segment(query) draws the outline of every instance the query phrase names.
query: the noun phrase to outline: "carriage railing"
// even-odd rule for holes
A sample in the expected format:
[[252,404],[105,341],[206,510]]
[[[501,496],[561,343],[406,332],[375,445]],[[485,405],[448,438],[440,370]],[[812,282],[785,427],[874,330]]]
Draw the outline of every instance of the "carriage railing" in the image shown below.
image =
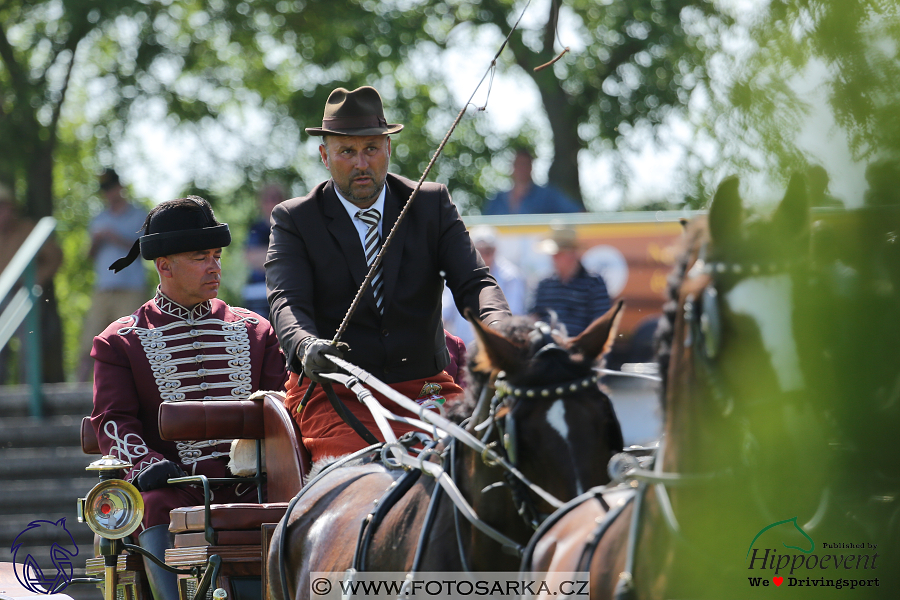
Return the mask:
[[[30,415],[36,417],[41,417],[43,408],[41,386],[43,382],[41,338],[38,300],[42,294],[42,290],[36,281],[36,256],[55,229],[57,221],[48,215],[39,221],[16,253],[7,267],[0,275],[0,306],[7,305],[0,316],[0,351],[4,348],[23,322],[27,321],[26,327],[29,332],[30,343],[24,344],[27,363],[28,382],[31,388]],[[21,288],[16,286],[21,279]]]

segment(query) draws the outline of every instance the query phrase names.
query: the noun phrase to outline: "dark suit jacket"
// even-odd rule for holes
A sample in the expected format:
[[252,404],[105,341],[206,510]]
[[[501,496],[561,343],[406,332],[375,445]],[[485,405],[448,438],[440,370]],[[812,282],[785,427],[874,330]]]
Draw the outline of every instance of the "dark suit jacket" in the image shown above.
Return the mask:
[[[384,315],[378,312],[371,289],[367,289],[342,339],[351,347],[345,358],[389,383],[429,377],[441,372],[450,362],[441,320],[442,271],[461,311],[468,306],[487,324],[511,314],[502,291],[470,241],[469,236],[445,185],[425,182],[389,247],[383,261],[384,295]],[[334,191],[331,179],[313,189],[309,195],[284,202],[273,210],[273,228],[265,266],[271,319],[292,371],[302,372],[297,350],[301,341],[310,336],[332,340],[368,270],[358,232]],[[416,185],[410,180],[388,173],[382,235],[386,237]]]

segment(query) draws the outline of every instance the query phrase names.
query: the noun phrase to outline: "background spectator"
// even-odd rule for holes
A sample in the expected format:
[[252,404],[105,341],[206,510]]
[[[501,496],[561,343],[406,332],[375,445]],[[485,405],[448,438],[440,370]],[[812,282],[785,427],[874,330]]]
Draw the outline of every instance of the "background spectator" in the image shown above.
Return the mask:
[[865,177],[869,186],[864,195],[864,206],[870,207],[891,205],[896,206],[900,205],[900,187],[897,182],[900,178],[900,161],[891,159],[882,159],[868,165],[865,172]]
[[519,149],[514,156],[512,177],[513,185],[510,190],[498,193],[487,204],[482,214],[489,215],[563,213],[581,212],[579,205],[552,185],[540,186],[534,183],[532,179],[532,168],[533,158],[531,152],[525,149]]
[[552,256],[555,272],[538,283],[533,304],[529,312],[536,314],[540,318],[550,320],[550,310],[556,313],[557,320],[565,324],[569,336],[578,335],[594,320],[609,310],[610,300],[604,280],[600,275],[589,273],[581,263],[575,230],[568,228],[554,228],[552,236],[542,241],[540,247],[542,251]]
[[[0,183],[0,274],[4,271],[35,226],[34,222],[18,216],[12,190]],[[36,283],[43,288],[42,297],[46,298],[54,292],[52,279],[62,262],[62,251],[51,236],[37,255]],[[52,343],[58,344],[61,337],[61,329],[58,319],[53,319],[48,315],[51,311],[42,309],[46,304],[40,301],[42,342],[46,346]],[[12,349],[8,345],[0,350],[0,384],[10,383],[13,379],[11,371]],[[16,380],[22,384],[25,380],[27,369],[23,359],[25,346],[30,341],[20,326],[16,336],[21,341]],[[63,381],[63,374],[50,369],[50,365],[45,364],[43,370],[45,381]],[[0,312],[5,309],[9,298],[0,303]]]
[[821,165],[811,165],[807,170],[807,180],[810,203],[810,207],[825,207],[844,208],[844,203],[828,193],[829,183],[829,177],[827,172]]
[[111,322],[120,317],[130,314],[144,303],[146,296],[146,274],[141,262],[134,263],[118,273],[109,270],[109,266],[121,256],[128,253],[138,237],[146,216],[146,211],[131,204],[125,199],[119,177],[114,169],[105,169],[99,178],[100,192],[108,206],[90,222],[89,229],[91,240],[89,256],[93,261],[95,278],[91,306],[86,316],[80,346],[80,362],[77,376],[80,381],[90,381],[93,365],[90,354],[94,336],[98,334]]
[[[494,227],[483,225],[473,227],[469,234],[473,244],[480,254],[505,295],[512,314],[520,315],[525,313],[526,284],[518,268],[511,262],[497,252],[498,233]],[[475,341],[475,334],[470,323],[457,311],[451,291],[445,286],[442,298],[442,316],[446,330],[462,339],[468,347]]]
[[269,307],[266,296],[265,270],[264,265],[268,248],[271,225],[271,213],[276,205],[287,199],[283,188],[277,184],[268,184],[261,189],[258,197],[260,213],[260,218],[252,224],[249,230],[245,250],[245,258],[250,271],[247,282],[243,289],[243,306],[255,312],[268,319],[269,315]]

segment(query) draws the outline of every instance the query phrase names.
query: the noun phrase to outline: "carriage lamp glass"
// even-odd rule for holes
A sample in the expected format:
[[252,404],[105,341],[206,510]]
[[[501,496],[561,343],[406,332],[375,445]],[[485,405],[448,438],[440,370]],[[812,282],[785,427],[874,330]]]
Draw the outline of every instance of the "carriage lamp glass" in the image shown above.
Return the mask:
[[140,493],[132,484],[120,479],[111,479],[100,482],[91,490],[80,504],[80,516],[97,535],[109,539],[120,539],[129,535],[137,529],[141,522],[144,510],[144,505]]

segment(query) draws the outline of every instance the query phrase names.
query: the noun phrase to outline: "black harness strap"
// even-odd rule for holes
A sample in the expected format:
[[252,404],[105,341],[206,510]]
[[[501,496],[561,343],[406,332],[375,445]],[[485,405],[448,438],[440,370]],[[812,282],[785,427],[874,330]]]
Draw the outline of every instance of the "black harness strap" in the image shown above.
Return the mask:
[[381,443],[362,423],[352,412],[348,410],[344,404],[337,396],[333,389],[333,386],[328,382],[322,382],[322,387],[325,392],[328,399],[335,411],[342,419],[356,433],[368,444],[377,444]]
[[[454,526],[461,567],[464,572],[470,572],[471,570],[468,564],[463,545],[463,541],[460,526],[460,511],[454,502],[452,511],[454,519]],[[449,443],[450,451],[450,475],[452,480],[456,482],[456,438],[451,438]]]
[[605,518],[594,528],[585,542],[585,545],[578,563],[578,571],[581,572],[589,571],[591,562],[596,551],[603,536],[615,520],[625,508],[635,497],[631,496],[623,503],[612,511],[608,512]]
[[364,456],[372,452],[377,452],[383,444],[378,443],[346,456],[325,468],[314,478],[306,483],[288,505],[284,517],[280,520],[276,529],[281,528],[281,535],[278,546],[278,565],[280,582],[283,596],[283,600],[290,600],[287,584],[286,571],[284,563],[285,557],[285,547],[287,535],[288,520],[296,505],[307,490],[320,480],[335,470],[356,459]]
[[588,491],[574,498],[555,511],[543,521],[529,541],[523,552],[520,568],[520,572],[526,572],[530,571],[533,556],[536,545],[547,532],[552,527],[564,516],[585,502],[596,498],[600,501],[605,510],[609,510],[608,504],[602,498],[602,491],[595,489],[588,490]]
[[375,511],[366,517],[361,524],[358,540],[353,562],[353,568],[357,571],[364,571],[367,552],[377,527],[384,519],[391,508],[395,505],[420,477],[422,473],[419,469],[413,469],[404,473],[386,492],[379,500]]
[[415,573],[420,570],[421,564],[432,528],[438,509],[443,491],[442,486],[436,483],[434,487],[418,542],[416,552],[410,573]]

